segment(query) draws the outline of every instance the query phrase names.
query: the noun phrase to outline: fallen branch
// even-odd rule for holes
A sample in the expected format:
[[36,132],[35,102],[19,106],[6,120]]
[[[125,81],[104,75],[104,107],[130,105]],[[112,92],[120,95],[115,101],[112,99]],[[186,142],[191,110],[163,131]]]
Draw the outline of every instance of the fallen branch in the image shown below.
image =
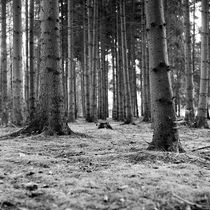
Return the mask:
[[198,149],[193,149],[192,152],[198,151],[201,150],[210,148],[210,146],[204,146],[206,147],[196,148]]
[[200,205],[195,203],[182,198],[179,196],[175,194],[172,194],[174,197],[183,202],[184,202],[184,203],[197,208],[198,209],[204,210],[202,209],[204,209],[203,206]]

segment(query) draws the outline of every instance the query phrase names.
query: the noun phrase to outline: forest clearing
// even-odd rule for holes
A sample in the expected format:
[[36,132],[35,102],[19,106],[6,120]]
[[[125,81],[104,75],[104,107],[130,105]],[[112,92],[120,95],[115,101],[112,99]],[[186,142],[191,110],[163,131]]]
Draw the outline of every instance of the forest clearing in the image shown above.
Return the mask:
[[[59,136],[47,137],[42,135],[36,136],[14,138],[0,141],[0,210],[28,210],[32,209],[43,210],[57,210],[108,209],[106,210],[123,209],[154,210],[206,210],[210,209],[210,148],[200,150],[192,152],[192,150],[207,146],[209,146],[209,141],[210,131],[206,129],[192,129],[184,126],[180,126],[180,140],[187,153],[178,153],[147,151],[148,143],[152,138],[151,124],[138,121],[136,121],[136,125],[121,125],[119,122],[109,121],[114,130],[106,129],[98,129],[94,123],[87,123],[80,118],[76,123],[70,123],[71,129],[75,132],[81,133],[85,135]],[[1,129],[1,134],[5,134],[13,130],[10,128]]]

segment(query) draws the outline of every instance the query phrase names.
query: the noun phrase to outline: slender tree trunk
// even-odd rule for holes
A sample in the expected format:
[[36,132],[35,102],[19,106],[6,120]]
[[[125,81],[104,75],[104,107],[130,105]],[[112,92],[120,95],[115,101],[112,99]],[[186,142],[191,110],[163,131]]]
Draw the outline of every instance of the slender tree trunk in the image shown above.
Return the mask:
[[21,0],[17,0],[13,1],[13,28],[13,118],[13,122],[14,124],[19,126],[21,125],[23,120],[22,111],[22,100],[23,102],[22,93],[22,29],[21,8]]
[[34,119],[35,109],[35,77],[34,60],[34,0],[30,0],[30,29],[29,33],[30,39],[30,46],[29,44],[30,52],[30,104],[29,102],[30,118],[31,120]]
[[82,80],[82,95],[83,111],[83,115],[86,119],[87,102],[88,104],[87,100],[89,97],[89,96],[87,92],[88,89],[87,84],[87,52],[87,31],[86,22],[87,24],[86,17],[86,0],[84,0],[83,3],[83,60],[82,65],[83,63],[82,75],[83,79]]
[[68,82],[68,57],[67,59],[68,53],[68,46],[67,48],[66,44],[68,41],[68,36],[66,36],[66,20],[68,16],[66,9],[66,5],[67,1],[65,0],[61,0],[61,6],[60,10],[61,14],[61,40],[62,53],[61,57],[62,61],[62,85],[64,96],[64,105],[65,115],[68,119]]
[[25,96],[26,108],[29,115],[29,109],[30,111],[29,105],[30,107],[29,102],[29,96],[30,98],[29,93],[29,26],[28,22],[29,17],[28,12],[29,5],[28,4],[28,0],[25,0],[25,17],[26,21],[25,26],[25,34],[26,38],[25,43],[26,56],[25,73],[25,90],[24,88],[25,92]]
[[208,87],[208,60],[209,62],[208,53],[208,42],[209,22],[209,17],[208,19],[209,13],[209,1],[207,0],[203,0],[201,1],[202,13],[202,24],[201,43],[201,65],[200,82],[199,101],[198,108],[198,112],[195,121],[195,127],[197,127],[202,128],[200,127],[208,128],[209,126],[207,122],[207,107]]
[[146,24],[145,9],[145,5],[144,0],[142,2],[142,21],[141,25],[142,31],[142,67],[143,85],[143,121],[148,122],[150,121],[151,115],[150,107],[150,103],[149,96],[150,98],[149,83],[149,78],[148,59],[148,51],[147,47],[146,30]]
[[184,0],[184,20],[185,38],[185,69],[186,93],[186,103],[185,118],[186,122],[191,126],[194,121],[194,108],[193,89],[193,70],[191,64],[191,48],[190,23],[189,3],[189,0]]
[[112,117],[115,121],[117,118],[117,92],[116,77],[116,59],[115,55],[116,55],[115,51],[114,47],[115,49],[115,41],[113,38],[112,43],[113,41],[111,50],[112,58],[112,73],[113,89],[112,87],[113,91],[113,100],[112,113]]
[[132,121],[132,116],[131,97],[131,93],[129,77],[128,66],[127,48],[126,29],[125,9],[125,2],[121,0],[120,1],[120,14],[121,32],[121,36],[122,54],[122,61],[123,73],[125,92],[125,123],[131,123]]
[[7,38],[7,34],[6,29],[7,29],[6,18],[6,0],[2,0],[1,3],[2,18],[1,29],[1,65],[2,83],[2,102],[1,100],[2,108],[2,122],[6,127],[8,123],[8,106],[7,102],[8,98],[7,93],[7,41],[6,43]]
[[169,70],[167,54],[166,31],[166,26],[164,18],[164,13],[163,4],[162,0],[149,0],[145,2],[146,4],[146,15],[148,36],[149,52],[149,66],[151,73],[151,97],[153,122],[154,130],[153,135],[153,139],[148,149],[153,150],[172,151],[176,152],[183,151],[179,140],[179,136],[177,127],[175,121],[176,120],[175,113],[173,108],[172,95],[169,78],[168,70]]
[[192,70],[194,74],[195,70],[195,50],[196,36],[196,32],[195,28],[196,24],[195,19],[196,21],[196,13],[195,15],[196,9],[196,0],[194,0],[193,5],[193,33],[192,48]]
[[68,63],[69,61],[68,65],[69,73],[68,72],[69,80],[68,78],[69,90],[69,109],[68,114],[69,112],[69,121],[71,122],[75,121],[75,105],[76,107],[75,100],[75,91],[74,93],[75,87],[74,89],[75,81],[75,74],[74,70],[75,70],[74,66],[73,53],[73,16],[73,0],[69,0],[71,1],[68,1],[68,58],[69,56]]
[[137,88],[136,73],[136,69],[135,58],[136,60],[135,51],[135,40],[134,36],[135,32],[135,24],[134,26],[135,18],[135,1],[133,0],[131,2],[132,14],[130,35],[130,53],[131,61],[130,59],[131,83],[131,94],[132,104],[133,116],[138,117],[138,109],[137,92]]
[[91,0],[87,0],[87,7],[88,21],[87,28],[88,38],[87,43],[88,48],[87,53],[88,57],[87,58],[86,75],[86,109],[86,120],[89,122],[93,121],[91,119],[91,89],[90,91],[91,84],[91,80],[92,62],[92,58],[91,60],[92,52],[92,47],[91,30],[92,17],[91,10]]
[[118,76],[119,80],[118,84],[119,90],[119,119],[117,120],[123,121],[124,119],[124,88],[125,88],[123,84],[124,84],[123,74],[122,61],[122,48],[121,43],[122,43],[121,39],[120,26],[120,17],[119,10],[120,12],[119,5],[118,4],[117,13],[117,63],[119,64],[117,64],[119,68],[118,69]]
[[98,37],[98,32],[97,28],[98,24],[96,23],[98,23],[97,18],[98,20],[98,5],[97,0],[94,0],[93,17],[93,49],[92,61],[93,65],[92,82],[92,87],[91,104],[91,121],[96,121],[97,119],[97,60],[98,62],[97,57]]
[[41,41],[39,36],[38,40],[37,53],[37,58],[36,73],[36,94],[35,92],[36,102],[37,102],[39,97],[40,89],[40,71],[41,55]]

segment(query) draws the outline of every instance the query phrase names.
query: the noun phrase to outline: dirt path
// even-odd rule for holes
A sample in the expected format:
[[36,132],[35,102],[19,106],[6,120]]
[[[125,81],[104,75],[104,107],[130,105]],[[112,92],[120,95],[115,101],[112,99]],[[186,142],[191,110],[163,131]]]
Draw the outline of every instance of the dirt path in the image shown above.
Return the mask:
[[[95,124],[86,123],[81,120],[79,122],[69,125],[73,131],[86,134],[85,137],[72,136],[70,137],[54,137],[47,138],[43,136],[38,136],[0,141],[0,209],[5,210],[26,210],[30,209],[45,210],[54,210],[111,209],[168,210],[187,210],[210,209],[210,149],[205,149],[194,152],[189,152],[195,148],[210,145],[210,130],[195,130],[184,127],[180,128],[180,134],[183,146],[188,152],[185,154],[178,154],[151,152],[145,150],[152,137],[152,131],[149,124],[140,123],[136,125],[121,125],[115,122],[111,122],[113,130],[102,129],[98,130]],[[10,129],[1,129],[2,134],[13,131]]]

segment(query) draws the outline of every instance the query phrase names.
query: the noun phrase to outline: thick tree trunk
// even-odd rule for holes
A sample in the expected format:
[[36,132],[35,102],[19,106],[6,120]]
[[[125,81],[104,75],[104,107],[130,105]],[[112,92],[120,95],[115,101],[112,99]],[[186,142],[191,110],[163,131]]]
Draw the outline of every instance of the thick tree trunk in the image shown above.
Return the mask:
[[189,4],[189,0],[184,0],[184,20],[185,38],[185,77],[186,85],[185,89],[186,93],[186,104],[185,117],[185,121],[191,126],[194,121],[194,116],[195,118],[194,112],[194,108],[193,89],[193,70],[191,66],[191,45],[190,26],[190,21]]
[[22,130],[21,133],[25,134],[26,133],[39,133],[43,132],[48,135],[52,135],[56,134],[59,135],[70,134],[71,131],[64,119],[63,94],[61,80],[61,70],[59,40],[59,27],[58,4],[58,0],[41,0],[41,50],[40,79],[40,89],[39,100],[34,120],[30,121],[29,126]]
[[209,62],[208,53],[208,42],[209,22],[209,17],[208,19],[209,13],[209,1],[207,0],[203,0],[201,1],[202,9],[201,8],[202,16],[202,24],[201,43],[201,65],[200,82],[199,101],[198,108],[198,112],[195,121],[195,127],[197,127],[202,128],[200,127],[208,128],[209,126],[207,122],[207,106],[208,86],[208,60]]
[[8,123],[8,115],[7,98],[8,100],[7,91],[7,41],[6,43],[7,37],[6,29],[7,24],[6,23],[6,0],[2,0],[1,3],[2,14],[1,33],[1,66],[2,84],[2,96],[1,100],[2,110],[2,114],[1,118],[2,122],[6,127]]
[[148,149],[151,150],[171,151],[176,152],[183,151],[179,140],[179,136],[177,127],[175,121],[175,113],[173,107],[172,96],[170,84],[168,71],[169,69],[168,64],[166,40],[166,33],[164,15],[163,4],[162,0],[149,0],[145,2],[146,4],[146,10],[147,28],[148,34],[149,56],[150,60],[149,62],[149,66],[151,73],[151,92],[152,114],[154,122],[153,123],[154,128],[153,139]]
[[13,113],[12,120],[15,125],[19,125],[19,126],[23,123],[22,108],[22,104],[23,100],[22,95],[22,32],[21,5],[21,0],[17,0],[13,1],[13,28]]

